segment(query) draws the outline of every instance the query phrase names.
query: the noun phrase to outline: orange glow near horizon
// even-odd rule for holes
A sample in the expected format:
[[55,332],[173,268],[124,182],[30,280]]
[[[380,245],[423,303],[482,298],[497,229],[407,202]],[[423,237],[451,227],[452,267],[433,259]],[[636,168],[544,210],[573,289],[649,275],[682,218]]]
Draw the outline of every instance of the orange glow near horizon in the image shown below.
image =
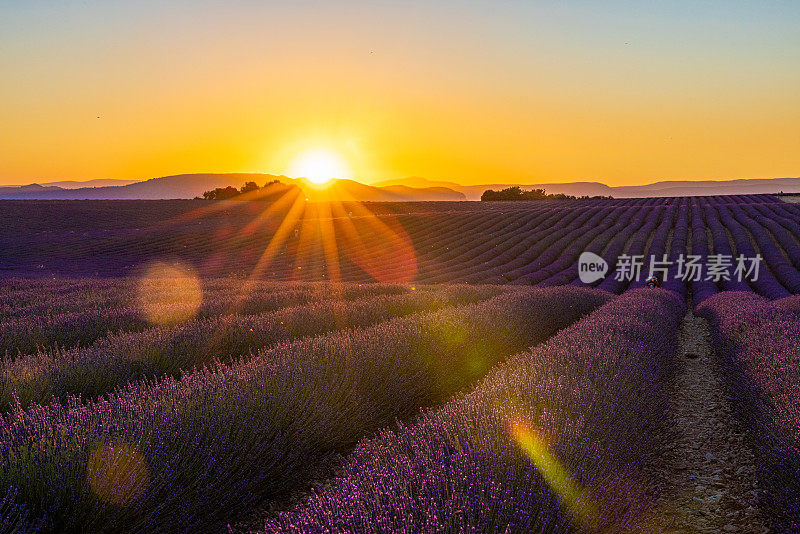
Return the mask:
[[720,11],[698,3],[627,8],[620,3],[438,3],[404,4],[345,2],[314,7],[254,3],[236,8],[200,2],[190,9],[170,2],[141,5],[19,2],[0,6],[0,61],[4,74],[0,123],[0,185],[111,178],[140,180],[179,173],[257,172],[292,175],[292,159],[308,148],[327,146],[345,159],[351,178],[367,184],[412,176],[464,184],[598,181],[614,186],[660,181],[800,176],[800,76],[799,5],[759,3]]

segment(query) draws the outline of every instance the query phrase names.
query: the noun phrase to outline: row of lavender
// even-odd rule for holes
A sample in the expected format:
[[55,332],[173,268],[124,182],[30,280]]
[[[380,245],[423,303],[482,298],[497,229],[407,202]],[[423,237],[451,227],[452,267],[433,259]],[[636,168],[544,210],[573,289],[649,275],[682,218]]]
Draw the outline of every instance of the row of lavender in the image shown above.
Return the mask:
[[66,402],[13,410],[0,419],[0,493],[6,492],[1,523],[55,531],[203,531],[307,481],[310,472],[332,452],[344,452],[365,435],[416,413],[420,406],[437,405],[487,372],[496,362],[546,338],[611,298],[610,294],[578,288],[551,288],[512,291],[484,302],[391,320],[371,327],[340,331],[259,351],[253,358],[228,366],[198,370],[180,378],[137,382],[104,398],[86,403],[75,397],[67,397]]
[[447,285],[420,291],[407,291],[402,294],[375,295],[378,290],[392,290],[392,286],[342,289],[342,294],[349,296],[363,294],[367,296],[350,301],[332,298],[295,306],[290,304],[304,301],[292,292],[277,293],[277,298],[264,300],[265,307],[276,302],[290,305],[276,311],[246,315],[227,315],[192,320],[174,327],[155,327],[139,332],[127,332],[109,335],[84,348],[42,351],[0,362],[0,412],[6,412],[15,402],[25,407],[34,402],[44,404],[54,399],[64,400],[68,395],[79,395],[85,398],[95,398],[127,383],[142,379],[175,376],[198,367],[239,361],[262,348],[291,340],[346,328],[365,326],[401,316],[484,300],[503,292],[500,286],[469,286]]
[[[290,306],[310,304],[334,298],[346,300],[373,295],[389,295],[407,293],[412,289],[407,285],[385,284],[344,284],[333,287],[329,284],[311,283],[258,283],[248,284],[240,280],[212,280],[203,282],[204,288],[200,288],[201,281],[192,281],[199,286],[195,289],[184,290],[181,279],[162,278],[157,280],[141,281],[129,279],[91,281],[71,284],[63,279],[54,281],[65,285],[60,291],[49,290],[48,284],[6,292],[0,299],[9,309],[7,317],[0,319],[0,356],[14,357],[41,349],[69,348],[90,343],[110,333],[141,331],[157,323],[175,324],[197,317],[204,318],[235,314],[245,315],[262,313]],[[195,294],[187,299],[186,293]]]
[[[262,220],[260,213],[218,222],[219,231],[208,228],[202,214],[189,222],[181,219],[160,225],[157,229],[139,228],[106,236],[86,245],[90,249],[74,251],[69,263],[76,275],[86,270],[109,268],[117,274],[120,263],[136,268],[157,257],[171,257],[193,266],[204,278],[237,272],[248,276],[257,264],[260,277],[284,280],[326,280],[339,277],[345,281],[367,282],[382,281],[430,283],[446,282],[570,284],[578,277],[574,259],[583,246],[601,251],[602,256],[619,242],[620,234],[610,233],[608,223],[644,241],[638,248],[656,250],[669,244],[670,235],[656,237],[654,229],[670,214],[692,213],[692,206],[700,206],[727,220],[734,210],[742,210],[766,228],[763,236],[755,236],[757,250],[775,240],[778,253],[796,257],[790,250],[795,237],[774,234],[786,225],[781,219],[798,219],[800,208],[780,202],[772,195],[749,196],[619,199],[602,201],[467,203],[455,205],[420,204],[412,210],[395,210],[379,216],[362,207],[350,218],[347,211],[327,219],[314,219],[320,213],[304,213],[310,220]],[[633,252],[633,236],[614,249]],[[636,213],[629,226],[621,226],[620,218]],[[42,264],[42,274],[62,268]],[[51,255],[41,253],[42,261],[51,262]],[[325,248],[335,238],[335,251]],[[609,258],[613,264],[618,255]],[[278,231],[282,223],[289,225]]]
[[766,492],[762,504],[775,532],[800,532],[800,408],[800,299],[796,296],[772,301],[749,292],[725,292],[705,300],[696,310],[711,323],[716,352],[723,365],[726,381],[734,399],[738,416],[742,421],[749,441],[755,451],[759,483]]
[[[754,258],[758,253],[763,259],[763,265],[756,276],[741,281],[730,272],[717,283],[706,280],[700,280],[692,283],[695,305],[720,291],[752,291],[771,299],[778,299],[800,292],[800,245],[797,238],[799,229],[796,222],[783,215],[781,210],[764,208],[733,206],[722,206],[716,210],[709,206],[694,206],[692,214],[693,239],[692,251],[706,258],[712,253],[733,257],[740,254],[748,258]],[[708,243],[706,227],[710,230],[713,239]]]
[[[729,213],[744,210],[759,213],[759,218],[769,218],[769,229],[762,230],[756,220],[750,221],[758,246],[758,250],[737,235],[733,251],[752,258],[760,251],[767,259],[767,278],[773,270],[781,274],[779,288],[773,285],[773,293],[785,290],[790,293],[797,290],[798,264],[797,241],[783,225],[783,211],[795,209],[769,197],[761,203],[733,196],[720,203],[708,198],[661,199],[663,203],[633,203],[629,206],[598,206],[569,209],[555,207],[515,212],[515,217],[500,219],[494,211],[466,220],[452,217],[435,220],[413,217],[403,221],[403,226],[411,237],[417,250],[423,253],[435,251],[436,261],[429,266],[421,262],[418,279],[433,282],[459,281],[503,283],[507,282],[550,285],[575,282],[577,278],[577,258],[583,250],[604,251],[610,264],[614,264],[621,253],[640,254],[660,260],[666,250],[671,228],[662,222],[700,209],[719,211],[727,224],[734,226],[739,222]],[[630,284],[612,279],[605,282],[615,293],[623,290]],[[702,218],[691,218],[695,234],[704,231]],[[678,248],[670,262],[689,252],[689,248]],[[405,266],[383,272],[387,276],[398,276]],[[768,281],[754,284],[758,292],[772,284]],[[695,243],[695,251],[703,256],[704,243]],[[446,246],[430,244],[433,235]],[[475,233],[487,236],[486,240],[475,241]],[[642,286],[643,277],[629,286]],[[685,283],[678,281],[680,291],[685,292]],[[718,287],[713,281],[708,286]]]
[[[515,211],[512,217],[499,217],[496,211],[474,214],[467,218],[452,217],[426,218],[416,216],[403,219],[403,226],[413,241],[415,250],[420,254],[418,280],[433,282],[451,281],[556,285],[568,283],[578,284],[577,259],[581,252],[588,250],[602,256],[613,268],[621,254],[643,255],[646,270],[651,257],[660,260],[666,254],[671,265],[669,277],[674,290],[686,293],[685,280],[677,280],[675,261],[691,252],[706,261],[712,254],[741,255],[751,259],[760,253],[765,261],[760,276],[748,281],[736,281],[732,265],[721,280],[706,279],[706,272],[700,280],[691,282],[699,299],[721,290],[724,284],[735,284],[776,299],[800,291],[800,249],[797,224],[792,217],[797,208],[775,201],[753,202],[746,198],[725,197],[726,202],[716,202],[708,198],[698,198],[662,199],[663,203],[634,203],[628,206],[593,206],[570,209],[554,207]],[[645,276],[631,282],[607,276],[601,287],[616,293],[643,285]],[[407,265],[402,263],[380,271],[386,277],[401,276]],[[690,240],[671,242],[676,237],[681,240],[691,227]],[[435,262],[422,261],[429,253],[436,255]],[[713,227],[713,241],[708,238],[706,226]]]
[[286,512],[267,524],[266,531],[283,533],[368,532],[618,532],[649,531],[650,506],[658,494],[658,484],[647,476],[648,468],[658,462],[671,436],[667,428],[668,386],[677,347],[677,330],[685,308],[682,300],[669,291],[640,289],[620,296],[534,350],[516,355],[491,372],[473,392],[458,396],[441,409],[426,412],[415,424],[385,431],[376,438],[364,440],[347,460],[342,473],[295,511]]
[[[51,316],[76,312],[88,309],[132,306],[140,293],[148,294],[169,289],[170,280],[165,283],[162,279],[170,276],[144,277],[118,278],[10,278],[0,280],[0,320],[31,316]],[[240,293],[246,286],[248,293],[257,294],[257,301],[269,293],[290,291],[323,292],[331,291],[329,283],[248,281],[237,278],[197,278],[197,282],[203,295],[214,296]],[[389,284],[383,284],[387,291],[403,291],[405,287]],[[348,287],[361,287],[356,284]],[[160,264],[168,268],[168,264]]]
[[[783,212],[781,204],[765,206],[733,204],[729,206],[703,202],[697,199],[688,198],[664,208],[629,208],[636,211],[620,217],[608,213],[585,221],[586,228],[553,243],[550,249],[525,268],[535,267],[534,273],[521,276],[514,284],[525,280],[546,285],[568,283],[584,285],[577,277],[577,258],[583,250],[600,255],[614,270],[622,253],[644,258],[641,276],[631,281],[610,275],[595,286],[614,293],[643,286],[650,260],[662,261],[666,257],[668,268],[664,286],[680,294],[687,294],[687,278],[692,288],[696,304],[721,290],[741,290],[754,291],[771,298],[781,298],[800,291],[800,244],[796,236],[800,234],[800,226]],[[687,260],[688,253],[699,256],[701,265],[706,265],[712,253],[734,258],[738,253],[749,259],[760,253],[764,261],[758,276],[737,280],[733,265],[728,266],[717,282],[703,271],[695,281],[694,276],[679,278],[679,259]],[[708,241],[709,228],[714,242]]]
[[[629,224],[624,218],[621,225],[618,219],[611,227],[607,219],[603,226],[610,228],[586,247],[593,232],[583,232],[578,240],[557,242],[550,251],[552,256],[563,250],[557,262],[542,268],[542,258],[538,259],[537,271],[518,280],[528,279],[533,282],[560,283],[571,280],[573,284],[582,284],[576,277],[576,260],[581,251],[587,250],[602,256],[612,267],[621,254],[645,256],[644,268],[651,257],[660,261],[665,254],[669,265],[666,284],[672,290],[685,294],[687,285],[678,277],[677,260],[689,251],[701,257],[701,263],[706,263],[710,254],[722,254],[732,258],[739,253],[750,259],[760,253],[765,260],[759,276],[749,280],[736,280],[732,265],[718,283],[706,278],[706,273],[697,281],[692,282],[696,302],[701,302],[704,298],[721,290],[733,289],[755,291],[771,298],[781,298],[800,291],[800,245],[796,237],[800,231],[797,223],[781,214],[781,210],[760,206],[752,206],[703,204],[695,199],[686,199],[686,206],[668,205],[666,209],[656,208],[644,215],[641,208]],[[615,293],[643,285],[645,276],[630,282],[610,276],[596,286]],[[692,241],[688,244],[686,238],[689,231],[688,212],[690,212]],[[710,228],[715,240],[708,244],[706,225]],[[562,269],[560,273],[547,278],[557,264]],[[728,239],[726,232],[731,234],[735,250]],[[751,235],[758,246],[757,250],[751,243]],[[592,227],[595,221],[589,220],[585,226]]]
[[625,250],[632,252],[632,248],[625,249],[628,240],[636,233],[646,242],[650,232],[663,217],[664,207],[647,208],[639,206],[618,209],[556,210],[518,218],[490,230],[500,237],[476,242],[472,234],[460,233],[461,239],[447,247],[448,251],[441,255],[436,265],[437,275],[422,278],[435,282],[457,281],[555,285],[577,281],[577,259],[581,252],[588,250],[599,254],[613,249],[618,253],[609,261],[613,265],[617,256]]

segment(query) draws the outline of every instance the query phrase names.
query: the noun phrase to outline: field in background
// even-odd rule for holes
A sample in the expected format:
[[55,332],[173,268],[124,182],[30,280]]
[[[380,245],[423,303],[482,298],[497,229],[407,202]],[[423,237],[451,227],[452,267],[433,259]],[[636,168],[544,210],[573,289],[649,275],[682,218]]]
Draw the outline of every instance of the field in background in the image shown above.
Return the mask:
[[[702,281],[693,289],[703,298],[720,290],[751,290],[774,299],[800,291],[800,208],[770,195],[522,202],[347,203],[286,205],[254,202],[154,201],[0,201],[0,276],[139,276],[156,260],[181,265],[200,277],[236,276],[268,280],[377,282],[398,283],[473,283],[546,285],[580,284],[576,263],[582,251],[592,251],[605,259],[613,272],[620,254],[660,258],[665,254],[672,263],[681,255],[762,255],[765,265],[757,282]],[[618,294],[632,285],[609,278],[594,285]],[[669,287],[685,295],[686,284],[674,280]],[[644,285],[641,279],[631,287]]]

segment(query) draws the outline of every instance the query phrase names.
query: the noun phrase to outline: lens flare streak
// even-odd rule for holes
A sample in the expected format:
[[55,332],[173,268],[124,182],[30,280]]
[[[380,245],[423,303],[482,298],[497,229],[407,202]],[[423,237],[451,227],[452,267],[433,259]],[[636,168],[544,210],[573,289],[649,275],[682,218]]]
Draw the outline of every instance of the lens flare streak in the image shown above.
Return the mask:
[[539,472],[567,509],[579,523],[589,526],[597,524],[597,510],[587,490],[583,489],[570,475],[567,469],[549,450],[546,442],[535,429],[531,429],[528,425],[520,421],[512,421],[510,430],[512,435],[519,446],[534,463]]

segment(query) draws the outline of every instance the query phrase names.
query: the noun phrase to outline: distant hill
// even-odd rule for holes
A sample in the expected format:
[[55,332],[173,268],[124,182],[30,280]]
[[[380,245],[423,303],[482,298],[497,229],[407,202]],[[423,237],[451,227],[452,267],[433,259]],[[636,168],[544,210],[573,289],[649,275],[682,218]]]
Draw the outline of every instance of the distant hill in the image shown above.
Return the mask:
[[364,201],[463,201],[467,199],[462,193],[444,188],[420,188],[400,186],[377,187],[373,185],[366,185],[356,181],[347,179],[339,179],[333,180],[323,188],[315,187],[303,179],[293,180],[282,176],[281,180],[286,183],[295,183],[305,190],[309,198]]
[[59,187],[65,189],[73,189],[91,187],[122,186],[138,182],[138,180],[112,179],[91,179],[93,180],[79,181],[61,181],[44,183],[41,185]]
[[230,186],[238,188],[246,181],[253,181],[261,185],[267,182],[277,179],[286,184],[295,184],[304,189],[309,197],[329,199],[367,201],[420,201],[443,200],[465,200],[465,196],[461,193],[443,188],[426,188],[398,187],[384,188],[367,185],[351,180],[342,179],[334,180],[324,188],[316,188],[306,180],[256,173],[239,173],[217,174],[206,173],[168,176],[115,186],[85,187],[70,189],[52,186],[45,187],[36,185],[0,188],[0,199],[185,199],[200,196],[206,191]]
[[401,184],[417,186],[427,186],[447,184],[446,187],[464,194],[468,200],[479,200],[482,193],[487,189],[500,190],[518,185],[525,190],[543,188],[549,193],[561,193],[578,196],[610,195],[619,198],[670,196],[693,196],[776,193],[780,191],[789,192],[800,192],[800,178],[749,179],[690,181],[661,181],[650,184],[631,186],[611,186],[598,182],[540,183],[490,183],[467,186],[448,181],[442,182],[416,177],[411,177],[380,182],[372,185],[394,185]]
[[[800,192],[800,178],[753,179],[689,181],[661,181],[650,184],[633,186],[611,186],[598,182],[540,183],[535,184],[515,183],[491,183],[464,186],[454,182],[430,180],[418,177],[388,180],[369,185],[347,179],[336,179],[321,190],[305,180],[257,173],[230,173],[224,174],[201,173],[168,176],[141,181],[119,184],[112,180],[94,180],[86,182],[60,182],[0,187],[0,199],[183,199],[201,196],[206,191],[230,186],[238,188],[246,181],[254,181],[260,185],[275,179],[301,187],[309,198],[366,201],[441,201],[478,200],[486,189],[500,190],[517,185],[524,189],[543,188],[549,193],[561,193],[578,196],[610,195],[617,198],[668,196],[689,196],[774,193],[781,191],[795,193]],[[93,187],[72,187],[94,183]],[[101,185],[113,181],[115,185]]]
[[36,192],[47,190],[76,189],[83,188],[113,186],[122,186],[138,182],[135,180],[110,179],[95,179],[84,181],[64,181],[37,183],[26,185],[12,185],[4,186],[0,185],[0,194],[5,193]]
[[380,187],[403,186],[419,188],[445,188],[459,190],[465,187],[455,182],[430,180],[422,177],[407,177],[405,178],[386,180],[370,184],[373,186]]
[[0,198],[33,199],[168,199],[191,198],[202,195],[203,192],[218,187],[234,186],[238,188],[246,181],[251,180],[266,183],[268,175],[252,174],[188,174],[155,178],[120,186],[85,187],[73,189],[60,188],[43,191],[34,191],[4,192],[0,194]]
[[46,191],[57,191],[62,189],[55,186],[45,186],[38,184],[28,184],[30,185],[16,186],[0,186],[0,195],[7,194],[21,193],[34,194]]
[[480,200],[482,193],[488,189],[500,190],[518,185],[524,189],[545,188],[548,193],[561,193],[579,196],[584,195],[602,195],[606,196],[612,194],[612,188],[602,183],[594,182],[551,183],[541,184],[503,183],[488,183],[477,185],[462,185],[455,182],[431,180],[414,176],[377,182],[372,184],[373,186],[388,187],[403,186],[433,188],[441,187],[456,191],[464,194],[467,200]]
[[787,192],[800,192],[800,178],[773,178],[771,179],[740,179],[720,181],[707,180],[703,181],[663,181],[641,186],[627,186],[613,187],[613,196],[621,198],[656,196],[693,196],[716,195],[776,193],[780,191]]
[[381,191],[404,197],[410,197],[424,195],[428,200],[443,201],[451,201],[466,200],[466,196],[462,193],[446,187],[423,187],[417,188],[400,185],[395,185],[391,186],[382,187]]

